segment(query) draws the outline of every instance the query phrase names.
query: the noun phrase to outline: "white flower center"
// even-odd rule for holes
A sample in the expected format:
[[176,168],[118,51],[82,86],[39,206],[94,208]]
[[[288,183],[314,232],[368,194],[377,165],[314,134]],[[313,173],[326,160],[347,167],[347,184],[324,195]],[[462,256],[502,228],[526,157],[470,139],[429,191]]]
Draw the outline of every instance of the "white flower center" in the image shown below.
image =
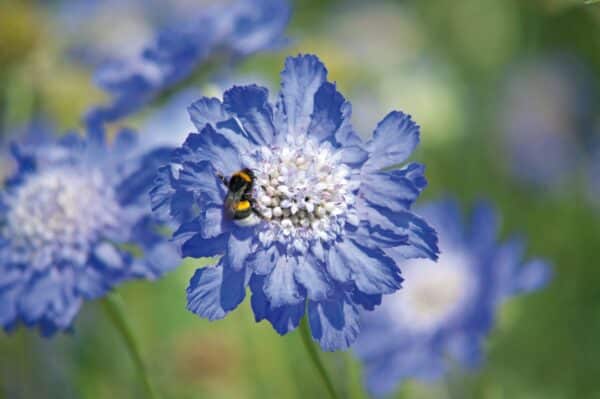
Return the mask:
[[114,191],[105,181],[100,171],[87,171],[62,168],[56,168],[43,173],[30,176],[8,199],[9,210],[1,233],[13,242],[16,256],[35,267],[45,267],[51,263],[64,261],[82,264],[86,259],[92,242],[106,229],[113,229],[118,226],[120,206],[116,200]]
[[403,268],[404,278],[403,288],[391,296],[387,310],[392,318],[404,329],[425,333],[432,332],[441,327],[465,307],[472,296],[476,285],[468,263],[472,261],[462,254],[449,252],[441,255],[438,263],[420,260],[408,261]]
[[265,244],[275,240],[294,243],[302,248],[307,240],[318,239],[326,241],[334,239],[341,231],[346,222],[356,223],[356,214],[353,208],[356,185],[352,181],[350,168],[340,162],[340,154],[334,150],[330,144],[320,144],[304,137],[287,138],[285,145],[278,147],[262,147],[259,152],[257,166],[254,171],[256,176],[254,197],[256,209],[269,224],[270,228],[261,234],[260,238]]

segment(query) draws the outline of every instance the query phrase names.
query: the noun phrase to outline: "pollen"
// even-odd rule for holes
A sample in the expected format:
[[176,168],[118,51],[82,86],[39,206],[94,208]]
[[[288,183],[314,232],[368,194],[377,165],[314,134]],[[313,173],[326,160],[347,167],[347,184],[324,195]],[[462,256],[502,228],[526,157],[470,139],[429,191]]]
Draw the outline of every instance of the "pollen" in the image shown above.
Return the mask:
[[340,161],[341,155],[328,143],[319,143],[303,137],[288,137],[280,147],[261,147],[258,165],[255,169],[255,190],[256,208],[271,228],[262,234],[263,242],[275,240],[293,243],[304,247],[307,241],[316,240],[327,241],[334,240],[341,232],[346,223],[355,220],[356,212],[354,208],[355,197],[358,186],[353,178],[351,169]]

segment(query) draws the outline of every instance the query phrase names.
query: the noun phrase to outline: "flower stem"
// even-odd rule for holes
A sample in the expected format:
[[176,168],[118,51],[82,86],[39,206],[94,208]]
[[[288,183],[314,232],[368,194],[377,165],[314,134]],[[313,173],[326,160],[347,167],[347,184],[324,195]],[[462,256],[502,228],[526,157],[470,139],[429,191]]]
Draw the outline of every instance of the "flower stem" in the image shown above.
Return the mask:
[[300,327],[300,332],[304,346],[311,360],[322,380],[328,392],[331,399],[339,399],[331,379],[325,367],[320,358],[317,350],[311,336],[307,317],[304,317],[301,322]]
[[149,398],[154,399],[158,399],[159,395],[155,391],[149,378],[136,341],[131,328],[125,316],[123,301],[117,293],[109,293],[102,302],[103,307],[113,324],[120,334],[128,350],[130,356],[143,383]]

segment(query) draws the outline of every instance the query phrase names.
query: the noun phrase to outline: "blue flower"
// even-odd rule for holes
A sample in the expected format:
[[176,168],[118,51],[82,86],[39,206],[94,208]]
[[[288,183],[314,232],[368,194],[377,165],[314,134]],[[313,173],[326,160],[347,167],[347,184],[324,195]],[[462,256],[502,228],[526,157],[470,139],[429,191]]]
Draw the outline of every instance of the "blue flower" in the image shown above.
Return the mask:
[[599,98],[594,88],[593,76],[581,61],[571,56],[564,55],[530,60],[520,63],[510,70],[501,99],[499,118],[501,140],[508,153],[508,166],[513,175],[518,179],[545,189],[557,191],[576,180],[576,171],[585,165],[591,154],[593,136],[596,130],[595,113]]
[[458,204],[450,200],[442,200],[419,209],[420,213],[430,221],[439,233],[441,254],[437,264],[426,260],[410,260],[403,267],[405,281],[402,290],[384,299],[383,303],[376,311],[362,314],[363,331],[353,348],[362,362],[368,390],[378,397],[391,393],[404,379],[413,378],[430,381],[441,377],[448,365],[448,358],[466,367],[474,367],[480,362],[482,341],[491,328],[500,305],[508,297],[538,289],[546,284],[550,277],[549,266],[539,259],[523,263],[524,247],[522,240],[514,238],[503,244],[496,242],[497,228],[496,214],[488,205],[480,204],[474,211],[468,224],[463,224]]
[[[372,309],[383,296],[399,289],[402,281],[399,265],[405,258],[423,257],[433,259],[437,256],[437,236],[424,220],[411,212],[410,207],[425,186],[424,167],[414,162],[392,171],[387,168],[405,162],[419,142],[419,127],[403,112],[390,112],[377,126],[372,137],[364,143],[350,125],[351,106],[327,79],[327,70],[316,56],[305,55],[287,59],[282,74],[281,92],[274,107],[268,102],[268,89],[254,85],[235,86],[224,93],[223,100],[203,97],[188,108],[199,133],[189,135],[184,145],[174,152],[172,163],[160,169],[157,185],[151,193],[153,206],[160,216],[181,222],[173,237],[184,257],[221,257],[216,265],[196,270],[187,290],[188,310],[211,321],[223,318],[244,300],[247,285],[252,293],[251,304],[257,321],[268,320],[279,334],[285,334],[295,329],[306,312],[313,336],[325,351],[346,349],[359,334],[359,308]],[[227,204],[232,198],[224,181],[247,167],[254,183],[239,200],[250,198],[251,210],[237,220]]]
[[224,56],[228,59],[237,59],[259,51],[278,47],[285,43],[283,33],[289,19],[290,9],[287,1],[275,0],[239,0],[231,4],[214,6],[199,14],[195,14],[160,31],[153,42],[133,57],[113,60],[102,65],[96,72],[96,80],[100,87],[109,92],[113,98],[110,104],[92,109],[88,116],[88,120],[95,123],[115,121],[134,112],[170,88],[188,78],[208,62],[218,56]]
[[[38,128],[23,142],[12,145],[11,150],[16,162],[15,172],[7,178],[0,194],[0,326],[9,331],[21,322],[30,327],[39,327],[43,335],[50,335],[59,330],[69,329],[84,300],[99,298],[120,282],[133,278],[154,278],[180,263],[176,248],[164,239],[147,203],[147,195],[159,163],[165,162],[170,151],[159,149],[134,159],[127,156],[135,146],[135,135],[129,131],[121,131],[110,146],[105,141],[103,135],[93,134],[83,137],[76,134],[68,134],[57,140],[45,134]],[[139,256],[141,250],[147,257]]]

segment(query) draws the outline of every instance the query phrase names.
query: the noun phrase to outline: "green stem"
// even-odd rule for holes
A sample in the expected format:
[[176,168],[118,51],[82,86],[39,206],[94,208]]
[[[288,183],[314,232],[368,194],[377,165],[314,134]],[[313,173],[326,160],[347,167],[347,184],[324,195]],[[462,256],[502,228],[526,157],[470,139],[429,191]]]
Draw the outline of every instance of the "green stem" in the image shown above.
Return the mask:
[[332,399],[339,399],[331,379],[319,356],[318,352],[312,339],[308,322],[307,317],[304,317],[301,322],[300,327],[300,332],[304,346],[311,360],[322,380],[329,394]]
[[125,316],[123,301],[119,295],[115,293],[110,293],[102,302],[103,307],[108,316],[122,337],[127,347],[130,356],[134,364],[147,392],[149,398],[154,399],[158,399],[159,396],[154,389],[149,378],[136,341],[131,328],[129,325]]

